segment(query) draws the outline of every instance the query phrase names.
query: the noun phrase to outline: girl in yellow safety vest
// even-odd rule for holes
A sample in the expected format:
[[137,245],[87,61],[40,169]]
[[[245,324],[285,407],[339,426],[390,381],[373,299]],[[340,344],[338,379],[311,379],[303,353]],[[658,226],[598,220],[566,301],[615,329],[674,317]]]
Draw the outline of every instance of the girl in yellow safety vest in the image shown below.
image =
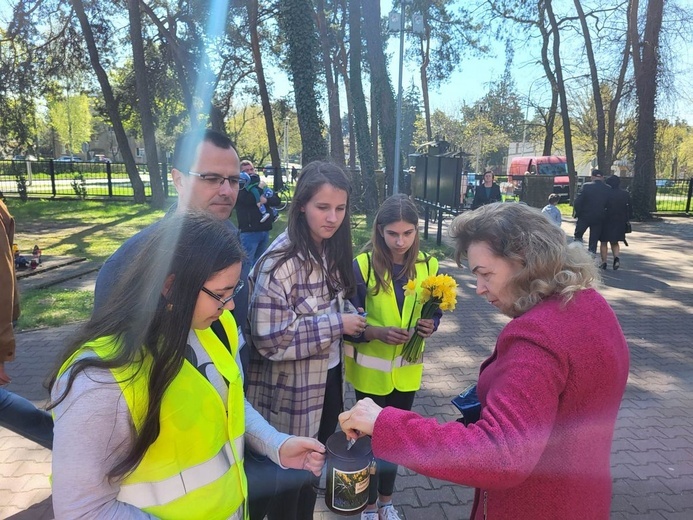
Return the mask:
[[[419,252],[418,215],[415,205],[406,195],[398,194],[386,199],[376,215],[371,239],[352,263],[357,285],[356,295],[351,301],[358,308],[363,308],[367,313],[368,326],[360,336],[346,339],[351,342],[345,346],[346,379],[354,386],[357,399],[369,397],[381,406],[392,406],[400,409],[411,410],[416,392],[420,387],[423,366],[422,362],[409,364],[402,357],[402,348],[412,332],[428,339],[437,328],[442,313],[438,311],[432,319],[421,319],[421,306],[416,295],[405,296],[404,287],[409,279],[416,279],[418,286],[428,275],[437,275],[438,261]],[[391,501],[398,466],[378,459],[376,477],[371,480],[369,503],[361,518],[365,520],[398,520],[399,516]]]
[[225,223],[206,214],[192,213],[170,216],[154,225],[143,247],[106,302],[77,334],[51,381],[52,408],[55,420],[53,463],[53,503],[56,519],[88,518],[247,519],[248,488],[243,465],[244,443],[280,465],[320,473],[324,460],[324,446],[313,438],[287,436],[276,431],[244,400],[241,371],[236,359],[238,347],[237,327],[230,312],[234,307],[233,299],[244,283],[239,280],[243,255],[238,239]]

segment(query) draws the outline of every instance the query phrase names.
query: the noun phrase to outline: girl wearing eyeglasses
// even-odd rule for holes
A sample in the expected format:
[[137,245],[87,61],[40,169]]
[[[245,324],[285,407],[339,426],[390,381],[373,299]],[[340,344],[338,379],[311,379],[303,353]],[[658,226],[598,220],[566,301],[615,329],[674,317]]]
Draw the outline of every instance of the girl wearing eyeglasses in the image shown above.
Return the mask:
[[[342,334],[357,335],[365,329],[366,321],[346,299],[354,292],[355,284],[351,262],[352,252],[349,211],[350,183],[345,173],[335,164],[315,161],[305,166],[298,179],[288,214],[288,228],[271,245],[255,265],[250,275],[249,321],[252,345],[248,397],[259,412],[279,431],[316,438],[323,443],[335,430],[342,403]],[[309,472],[286,471],[279,474],[279,491],[268,511],[269,520],[312,519],[316,496]]]
[[280,465],[319,473],[324,461],[324,447],[315,439],[288,436],[271,427],[244,399],[241,371],[235,358],[238,348],[237,327],[230,312],[234,307],[233,299],[242,285],[239,279],[243,254],[238,240],[223,222],[205,215],[193,213],[166,218],[153,234],[103,306],[97,310],[64,354],[51,382],[51,404],[55,421],[53,461],[53,505],[56,518],[244,519],[248,505],[248,485],[243,466],[244,443]]

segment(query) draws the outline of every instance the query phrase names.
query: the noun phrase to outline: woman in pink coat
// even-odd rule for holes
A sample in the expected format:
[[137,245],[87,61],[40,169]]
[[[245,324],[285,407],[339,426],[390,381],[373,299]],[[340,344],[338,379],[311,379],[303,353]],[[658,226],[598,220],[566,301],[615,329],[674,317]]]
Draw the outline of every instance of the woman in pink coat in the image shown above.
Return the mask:
[[443,424],[408,411],[379,407],[366,398],[340,416],[341,427],[350,437],[371,434],[374,455],[426,475],[477,488],[472,513],[472,519],[550,520],[609,519],[611,495],[610,452],[617,413],[625,389],[629,362],[628,346],[614,312],[594,287],[599,282],[596,267],[584,248],[567,246],[565,233],[540,215],[539,211],[521,204],[495,204],[464,213],[453,221],[450,233],[457,241],[457,261],[466,258],[477,283],[476,293],[513,319],[499,335],[494,353],[481,365],[477,392],[482,406],[480,420],[466,427],[458,422]]

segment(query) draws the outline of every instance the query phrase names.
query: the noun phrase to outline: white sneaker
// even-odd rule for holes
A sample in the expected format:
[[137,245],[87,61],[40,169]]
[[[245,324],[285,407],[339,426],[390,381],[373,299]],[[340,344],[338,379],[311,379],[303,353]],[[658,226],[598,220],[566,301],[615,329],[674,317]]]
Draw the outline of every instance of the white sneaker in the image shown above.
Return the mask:
[[384,506],[378,508],[379,520],[401,520],[393,504],[388,504]]
[[260,222],[263,223],[266,221],[270,218],[270,214],[268,213],[266,213],[261,217]]
[[361,520],[379,520],[379,514],[377,510],[375,511],[365,511],[361,512]]

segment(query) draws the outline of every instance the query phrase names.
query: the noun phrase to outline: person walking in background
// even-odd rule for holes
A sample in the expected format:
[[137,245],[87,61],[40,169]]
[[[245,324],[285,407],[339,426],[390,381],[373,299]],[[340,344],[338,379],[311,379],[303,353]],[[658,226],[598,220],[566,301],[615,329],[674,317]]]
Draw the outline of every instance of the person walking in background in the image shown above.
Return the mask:
[[562,221],[562,216],[560,210],[556,207],[560,200],[560,195],[553,193],[548,196],[548,204],[541,210],[543,214],[553,222],[556,226],[561,227]]
[[618,270],[620,266],[620,242],[626,242],[625,233],[627,222],[634,217],[631,202],[630,195],[626,190],[620,189],[620,176],[613,175],[604,182],[611,187],[606,204],[606,209],[605,220],[600,237],[600,252],[601,260],[600,269],[607,270],[608,244],[610,244],[613,256],[613,269]]
[[53,421],[50,414],[37,408],[28,400],[2,387],[11,384],[11,379],[5,368],[5,363],[13,361],[15,357],[16,342],[14,332],[14,325],[20,314],[19,297],[15,278],[13,244],[15,229],[15,222],[4,202],[0,199],[0,426],[8,429],[33,441],[48,449],[52,448],[53,428]]
[[[344,171],[335,164],[316,161],[305,166],[297,181],[293,199],[289,209],[287,230],[279,235],[253,267],[249,279],[251,293],[249,307],[251,362],[249,374],[248,398],[255,408],[280,432],[317,438],[323,444],[336,429],[338,415],[343,407],[342,355],[342,335],[359,335],[366,327],[366,319],[358,314],[347,298],[353,295],[355,284],[352,266],[352,247],[349,204],[351,185]],[[313,518],[316,496],[310,472],[285,470],[278,475],[279,487],[268,514],[270,520],[309,520]]]
[[383,408],[366,398],[340,416],[341,426],[349,438],[372,434],[373,455],[405,466],[421,474],[476,488],[471,519],[508,518],[515,520],[609,520],[611,493],[610,453],[618,410],[625,390],[629,369],[629,348],[614,311],[596,289],[600,273],[587,252],[576,244],[567,245],[565,234],[533,208],[520,204],[493,204],[454,218],[449,231],[456,241],[457,261],[465,257],[476,280],[476,293],[512,319],[501,332],[492,355],[481,365],[477,387],[481,408],[479,420],[467,426],[457,422],[443,423],[392,407]]
[[[241,189],[236,202],[236,216],[240,233],[240,239],[247,256],[246,260],[248,272],[269,245],[270,232],[273,226],[274,219],[270,218],[263,220],[263,215],[258,209],[255,196],[246,189]],[[250,183],[258,184],[259,178],[251,161],[245,160],[241,162],[241,175],[248,176],[245,185],[247,189]],[[270,197],[265,199],[265,204],[271,207],[280,205],[281,201],[278,195],[274,194]]]
[[[404,410],[411,410],[416,392],[421,386],[423,360],[412,364],[402,362],[402,346],[409,338],[409,323],[415,328],[415,333],[427,339],[437,328],[442,313],[439,309],[433,319],[421,319],[422,304],[418,300],[417,293],[405,297],[405,286],[410,278],[416,281],[418,287],[426,277],[437,275],[438,261],[419,251],[418,213],[414,204],[405,194],[391,196],[383,202],[375,218],[371,238],[353,264],[357,292],[351,299],[353,306],[366,310],[368,326],[360,337],[346,338],[345,353],[346,380],[354,386],[357,400],[369,397],[381,407],[390,406]],[[392,502],[398,466],[383,460],[377,460],[375,477],[371,478],[368,506],[361,514],[361,520],[396,520],[400,518]]]
[[476,209],[484,205],[496,202],[500,202],[502,199],[501,197],[500,186],[494,182],[494,175],[492,171],[485,171],[483,178],[483,183],[477,187],[474,195],[474,199],[472,203],[472,209]]
[[[249,490],[244,467],[244,443],[285,467],[301,468],[319,474],[324,462],[324,446],[313,438],[295,437],[277,432],[244,399],[241,370],[236,359],[238,344],[236,323],[230,311],[241,288],[242,249],[235,233],[223,222],[203,212],[185,212],[164,220],[148,237],[101,307],[97,309],[64,354],[51,382],[51,407],[55,415],[55,443],[52,462],[54,511],[57,519],[92,518],[157,518],[244,519]],[[224,338],[210,327],[219,322]]]
[[598,242],[600,238],[605,215],[606,202],[611,188],[604,183],[604,175],[599,169],[593,169],[591,175],[591,181],[583,185],[582,189],[574,201],[574,214],[577,218],[574,234],[575,241],[582,242],[585,231],[589,228],[590,236],[589,234],[588,251],[595,255]]

